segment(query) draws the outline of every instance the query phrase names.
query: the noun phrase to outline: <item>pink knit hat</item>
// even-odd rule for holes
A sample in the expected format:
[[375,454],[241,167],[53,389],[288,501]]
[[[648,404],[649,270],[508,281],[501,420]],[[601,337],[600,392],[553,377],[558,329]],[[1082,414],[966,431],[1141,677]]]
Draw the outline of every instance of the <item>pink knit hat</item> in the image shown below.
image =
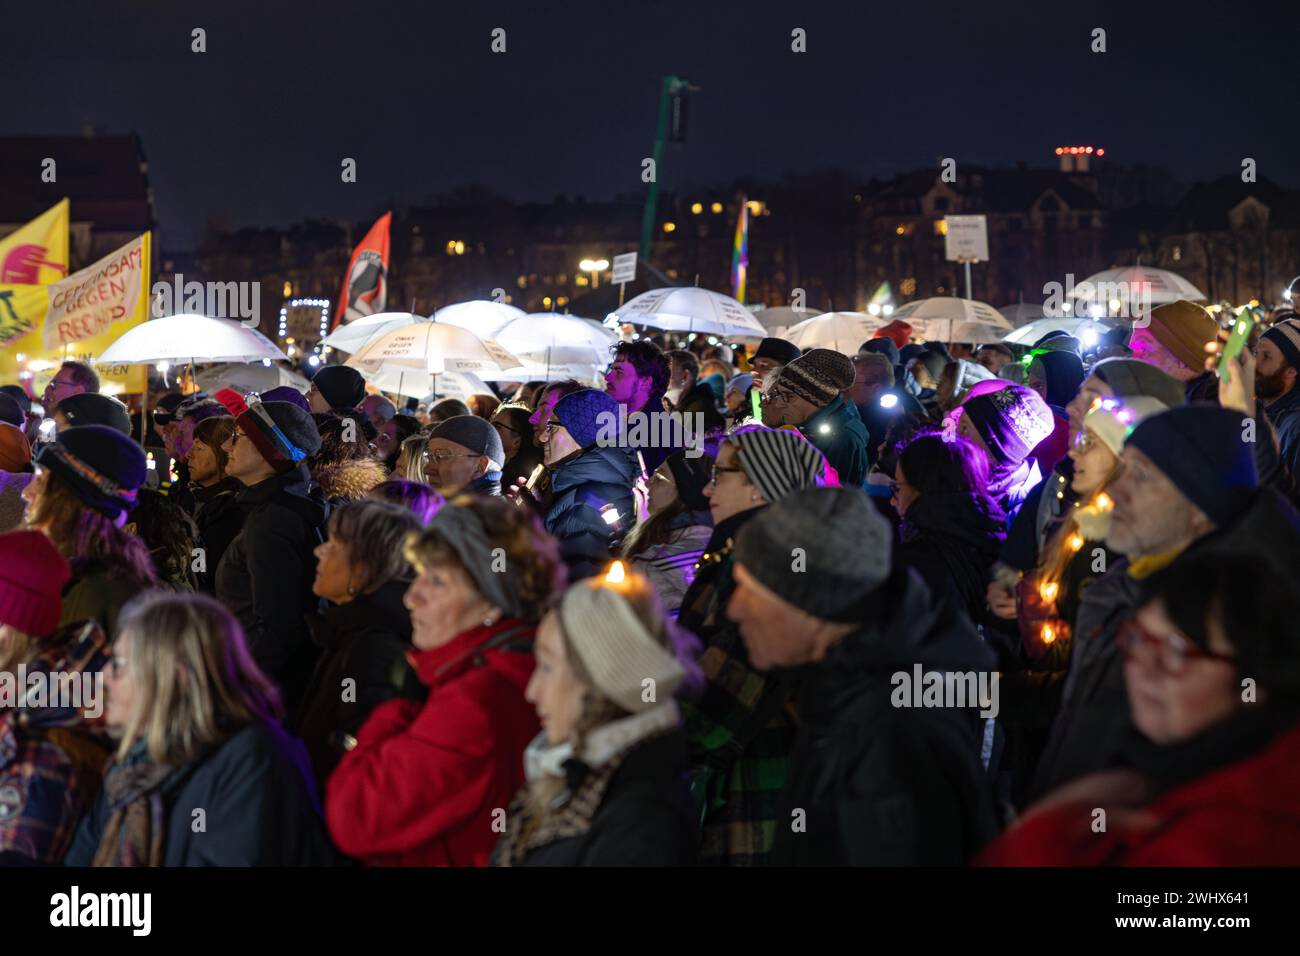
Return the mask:
[[61,615],[61,593],[71,576],[69,565],[43,533],[31,530],[19,530],[0,534],[0,623],[32,636],[48,636],[57,628]]

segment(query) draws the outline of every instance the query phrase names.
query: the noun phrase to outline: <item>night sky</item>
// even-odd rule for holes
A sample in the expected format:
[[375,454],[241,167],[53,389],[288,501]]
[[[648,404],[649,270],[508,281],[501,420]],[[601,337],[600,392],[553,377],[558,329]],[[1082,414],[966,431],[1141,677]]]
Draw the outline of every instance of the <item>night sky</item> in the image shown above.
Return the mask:
[[[473,181],[519,199],[548,199],[560,193],[599,199],[641,189],[640,159],[650,154],[660,76],[674,72],[703,88],[691,100],[689,141],[670,149],[661,184],[729,183],[736,176],[778,177],[785,171],[839,166],[869,179],[955,157],[959,163],[1050,165],[1056,144],[1103,145],[1113,163],[1166,165],[1187,182],[1240,172],[1242,157],[1255,157],[1262,178],[1300,186],[1298,15],[1261,2],[1107,3],[840,2],[695,0],[677,4],[632,0],[560,3],[235,0],[195,3],[7,1],[0,134],[78,134],[85,124],[142,135],[166,249],[192,249],[204,225],[283,225],[309,217],[357,219]],[[358,183],[340,183],[340,160],[358,161]],[[208,52],[192,54],[190,30],[206,28]],[[1090,52],[1092,28],[1107,29],[1107,53]],[[490,31],[507,30],[507,53],[490,53]],[[789,50],[794,27],[807,30],[807,54]]]

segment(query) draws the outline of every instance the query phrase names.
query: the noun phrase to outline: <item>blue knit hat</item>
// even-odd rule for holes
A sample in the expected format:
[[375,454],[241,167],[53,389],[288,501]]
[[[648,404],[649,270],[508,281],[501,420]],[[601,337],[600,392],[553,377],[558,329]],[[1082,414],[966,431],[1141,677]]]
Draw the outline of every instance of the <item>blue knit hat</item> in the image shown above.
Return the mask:
[[35,462],[59,477],[86,505],[114,519],[135,507],[138,490],[147,477],[147,464],[144,450],[126,435],[107,425],[94,424],[65,429],[57,434],[55,442],[42,445],[35,456]]
[[564,397],[555,405],[554,414],[578,446],[585,449],[595,446],[602,427],[607,431],[612,425],[617,431],[619,418],[619,403],[605,392],[587,388],[579,390]]
[[1141,450],[1188,500],[1198,507],[1219,527],[1229,524],[1248,506],[1258,485],[1252,442],[1244,440],[1246,418],[1241,412],[1206,404],[1177,407],[1143,420],[1129,437],[1126,446]]

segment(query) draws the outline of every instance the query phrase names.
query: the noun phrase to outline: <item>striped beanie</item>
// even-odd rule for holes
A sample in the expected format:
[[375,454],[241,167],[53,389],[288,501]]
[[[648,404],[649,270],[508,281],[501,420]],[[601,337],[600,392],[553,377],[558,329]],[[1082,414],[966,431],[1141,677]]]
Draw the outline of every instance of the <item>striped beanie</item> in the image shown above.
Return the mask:
[[787,364],[781,371],[778,382],[792,393],[818,407],[823,407],[832,403],[842,391],[852,386],[856,375],[853,364],[847,356],[828,349],[816,348],[807,351]]
[[760,426],[741,428],[727,439],[737,449],[740,466],[751,482],[769,503],[775,502],[796,490],[818,486],[820,478],[825,473],[826,460],[823,454],[798,432],[787,430],[776,430]]
[[1300,369],[1300,320],[1289,318],[1278,322],[1262,334],[1261,338],[1270,341],[1281,351],[1287,363],[1296,369]]
[[[601,694],[628,712],[634,713],[649,709],[672,696],[685,677],[684,669],[670,648],[657,641],[616,588],[609,586],[599,577],[575,584],[563,596],[558,609],[559,623],[568,643]],[[646,701],[643,696],[643,680],[653,680],[654,700]]]
[[318,429],[312,415],[295,404],[284,402],[265,402],[255,399],[250,404],[232,389],[223,389],[216,394],[217,400],[227,408],[236,419],[236,424],[249,438],[262,456],[273,468],[277,474],[283,474],[293,469],[321,448],[321,441]]

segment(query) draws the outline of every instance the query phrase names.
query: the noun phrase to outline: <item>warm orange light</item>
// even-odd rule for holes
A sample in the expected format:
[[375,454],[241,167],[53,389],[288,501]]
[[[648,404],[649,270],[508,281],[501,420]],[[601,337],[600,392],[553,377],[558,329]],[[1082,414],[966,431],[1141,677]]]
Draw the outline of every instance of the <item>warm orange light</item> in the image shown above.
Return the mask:
[[1059,156],[1064,154],[1064,149],[1061,147],[1057,147],[1055,150],[1055,154]]
[[1041,631],[1041,638],[1044,644],[1050,644],[1054,642],[1057,636],[1055,630],[1051,624],[1044,624]]
[[1113,499],[1103,492],[1099,494],[1096,499],[1096,506],[1102,510],[1110,510],[1113,506]]
[[1084,541],[1083,537],[1076,533],[1069,536],[1068,543],[1071,551],[1077,552],[1083,547]]
[[1100,148],[1099,147],[1096,151],[1096,155],[1100,157],[1100,156],[1104,155],[1105,151],[1104,149]]
[[611,565],[605,577],[606,583],[616,584],[624,581],[626,576],[625,569],[622,562],[615,560]]
[[1054,601],[1059,591],[1059,584],[1056,582],[1043,582],[1039,588],[1039,593],[1044,602],[1049,602]]

